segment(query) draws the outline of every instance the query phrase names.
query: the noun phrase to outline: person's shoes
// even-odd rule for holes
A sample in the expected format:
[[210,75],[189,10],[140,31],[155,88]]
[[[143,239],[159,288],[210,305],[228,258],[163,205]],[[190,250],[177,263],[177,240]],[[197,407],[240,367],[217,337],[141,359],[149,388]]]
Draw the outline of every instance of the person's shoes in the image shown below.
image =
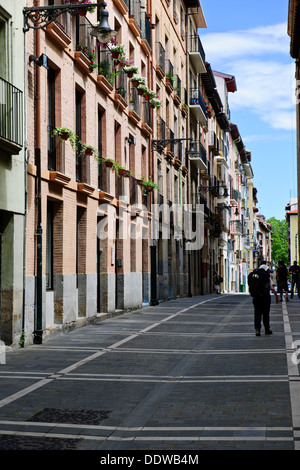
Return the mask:
[[281,300],[280,298],[280,302],[283,302],[282,298]]
[[265,333],[265,335],[271,335],[272,333],[272,331],[270,330],[266,330]]
[[289,300],[289,298],[286,298],[286,302],[290,301]]
[[260,336],[260,330],[257,329],[256,332],[256,336]]

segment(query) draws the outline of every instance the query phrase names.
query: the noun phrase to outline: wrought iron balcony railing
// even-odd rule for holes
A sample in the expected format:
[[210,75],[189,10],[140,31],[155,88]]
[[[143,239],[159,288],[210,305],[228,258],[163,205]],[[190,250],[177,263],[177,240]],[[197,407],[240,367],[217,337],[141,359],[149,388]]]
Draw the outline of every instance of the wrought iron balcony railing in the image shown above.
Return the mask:
[[65,169],[64,167],[65,157],[65,145],[60,139],[58,135],[53,136],[54,127],[49,125],[48,128],[48,171],[58,171],[64,173]]
[[150,18],[147,17],[147,13],[142,13],[141,16],[141,37],[142,39],[146,39],[150,47],[151,47],[151,23]]
[[205,63],[205,52],[202,45],[201,41],[198,35],[191,35],[189,39],[189,52],[195,52],[199,53],[201,57],[203,62]]
[[23,92],[4,79],[0,78],[0,140],[17,147],[18,152],[23,145]]
[[157,66],[159,66],[165,74],[165,50],[161,43],[159,42],[157,42]]

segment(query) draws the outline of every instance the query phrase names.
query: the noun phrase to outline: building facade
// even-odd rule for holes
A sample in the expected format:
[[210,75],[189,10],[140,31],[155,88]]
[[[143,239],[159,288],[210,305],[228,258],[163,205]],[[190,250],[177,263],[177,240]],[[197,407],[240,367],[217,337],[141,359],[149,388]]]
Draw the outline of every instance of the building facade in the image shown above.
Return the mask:
[[23,32],[23,20],[22,7],[26,5],[24,0],[8,2],[0,1],[0,158],[0,339],[8,345],[18,340],[22,334],[24,315],[24,272],[25,252],[24,248],[25,238],[26,186],[26,134],[25,130],[26,122],[25,111],[26,107],[25,98],[25,36]]
[[[86,325],[100,319],[179,297],[215,293],[215,273],[222,275],[222,292],[246,292],[248,274],[264,255],[270,260],[270,228],[262,216],[257,215],[257,195],[251,163],[251,152],[246,150],[237,126],[231,122],[229,103],[231,93],[238,91],[234,76],[214,71],[201,44],[201,28],[207,27],[199,0],[147,1],[113,0],[107,5],[110,25],[116,36],[107,43],[99,36],[103,10],[90,5],[86,11],[64,0],[27,0],[26,7],[55,9],[60,13],[40,28],[32,28],[29,10],[14,9],[16,1],[5,13],[1,8],[1,40],[7,55],[1,63],[1,99],[13,93],[21,101],[12,101],[12,108],[4,108],[6,121],[1,121],[0,199],[1,281],[1,337],[7,344],[16,343],[39,343],[48,335]],[[15,64],[13,50],[24,50],[24,61]],[[14,28],[12,18],[18,32],[11,36],[10,28]],[[14,183],[14,194],[8,189]],[[19,132],[9,136],[11,129]],[[16,44],[9,43],[13,36]]]

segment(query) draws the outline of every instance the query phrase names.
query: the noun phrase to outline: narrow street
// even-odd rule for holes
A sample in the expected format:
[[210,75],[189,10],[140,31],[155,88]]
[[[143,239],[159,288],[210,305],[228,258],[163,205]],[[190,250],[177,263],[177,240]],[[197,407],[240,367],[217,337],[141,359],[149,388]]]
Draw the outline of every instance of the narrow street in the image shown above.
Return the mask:
[[299,449],[300,423],[300,381],[298,368],[291,359],[292,342],[300,338],[298,298],[276,305],[272,297],[271,325],[274,335],[255,337],[251,296],[244,294],[228,295],[224,294],[180,299],[118,316],[48,340],[22,350],[7,351],[6,364],[0,365],[0,449],[13,450],[97,450],[101,456],[114,451],[161,450],[171,454],[177,451],[226,450],[288,450]]

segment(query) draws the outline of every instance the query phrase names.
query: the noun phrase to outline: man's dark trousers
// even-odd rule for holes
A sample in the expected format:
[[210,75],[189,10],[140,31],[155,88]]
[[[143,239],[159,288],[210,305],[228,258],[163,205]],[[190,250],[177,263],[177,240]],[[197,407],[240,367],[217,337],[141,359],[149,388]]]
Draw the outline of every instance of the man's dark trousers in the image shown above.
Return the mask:
[[270,314],[271,298],[270,294],[263,294],[265,295],[255,297],[253,298],[254,310],[254,319],[255,329],[260,331],[261,327],[261,319],[263,319],[263,324],[266,332],[270,330]]

